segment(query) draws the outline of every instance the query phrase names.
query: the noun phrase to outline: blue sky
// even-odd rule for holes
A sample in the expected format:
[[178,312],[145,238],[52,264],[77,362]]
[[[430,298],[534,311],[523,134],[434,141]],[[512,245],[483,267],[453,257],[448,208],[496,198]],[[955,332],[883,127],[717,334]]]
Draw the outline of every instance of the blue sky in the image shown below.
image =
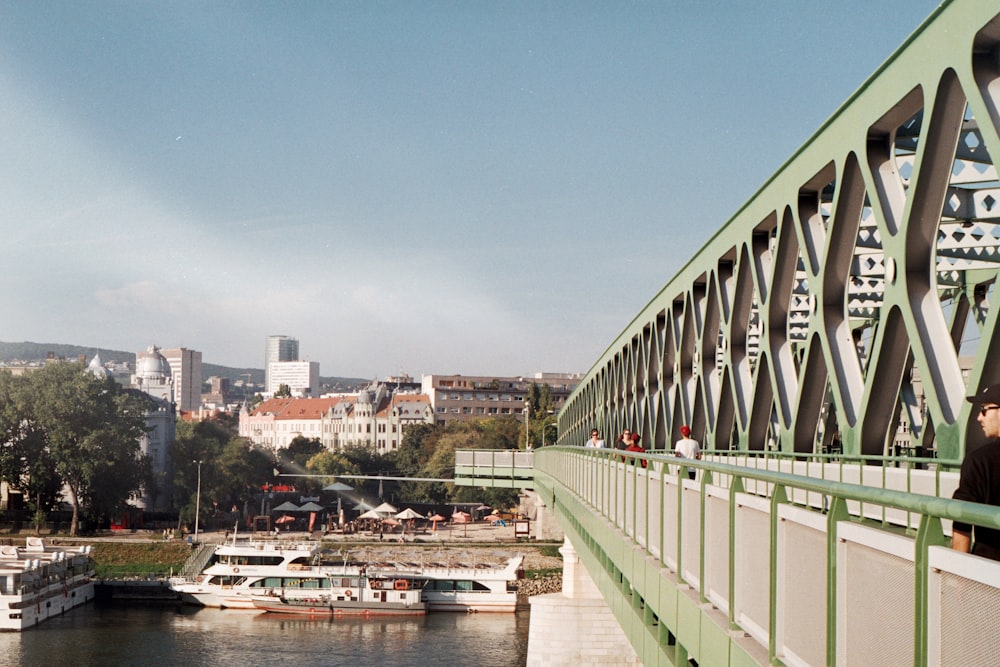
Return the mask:
[[2,2],[0,6],[0,225],[6,249],[0,281],[0,340],[63,343],[136,351],[152,345],[201,349],[205,363],[262,367],[265,336],[282,333],[299,338],[302,357],[320,362],[322,375],[379,377],[400,372],[517,375],[545,371],[585,372],[623,327],[692,255],[938,5],[926,0],[723,2],[112,2]]

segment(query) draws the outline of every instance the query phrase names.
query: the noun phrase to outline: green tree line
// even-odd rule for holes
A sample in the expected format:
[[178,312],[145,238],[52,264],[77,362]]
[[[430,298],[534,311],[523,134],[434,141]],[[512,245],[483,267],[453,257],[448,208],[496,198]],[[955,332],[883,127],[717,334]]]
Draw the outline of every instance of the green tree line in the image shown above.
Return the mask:
[[121,512],[129,499],[137,497],[144,486],[151,484],[150,466],[140,451],[139,440],[145,433],[145,414],[151,409],[152,399],[140,392],[125,390],[111,378],[99,378],[88,372],[81,363],[60,362],[48,364],[29,374],[15,376],[9,372],[0,372],[0,479],[25,495],[37,515],[55,508],[63,488],[68,490],[68,501],[72,507],[71,534],[76,536],[83,510],[94,520],[106,519]]

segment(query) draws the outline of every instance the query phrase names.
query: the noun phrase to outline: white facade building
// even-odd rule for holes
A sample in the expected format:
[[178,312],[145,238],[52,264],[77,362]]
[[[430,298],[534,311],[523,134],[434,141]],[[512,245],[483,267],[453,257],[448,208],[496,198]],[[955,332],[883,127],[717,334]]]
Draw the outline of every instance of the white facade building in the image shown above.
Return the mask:
[[[154,345],[145,352],[137,354],[136,371],[132,379],[132,387],[153,397],[157,407],[146,414],[147,434],[140,439],[140,451],[150,460],[155,487],[146,490],[146,494],[133,503],[140,508],[157,511],[168,511],[172,506],[173,470],[172,447],[176,437],[176,415],[170,366],[164,357]],[[96,356],[90,368],[100,361]]]
[[265,375],[265,391],[270,391],[270,364],[280,362],[299,361],[299,340],[283,335],[272,335],[267,337],[265,351],[264,367]]
[[392,394],[387,385],[377,385],[355,395],[320,398],[276,398],[265,401],[252,411],[244,407],[240,413],[239,434],[255,444],[275,450],[286,448],[298,436],[319,440],[327,449],[334,450],[350,446],[365,446],[382,453],[399,449],[406,426],[417,423],[434,423],[434,414],[427,397],[419,394]]
[[319,393],[319,363],[307,361],[272,362],[268,368],[269,383],[265,391],[272,397],[281,385],[287,385],[291,391],[293,396],[300,397],[317,397]]

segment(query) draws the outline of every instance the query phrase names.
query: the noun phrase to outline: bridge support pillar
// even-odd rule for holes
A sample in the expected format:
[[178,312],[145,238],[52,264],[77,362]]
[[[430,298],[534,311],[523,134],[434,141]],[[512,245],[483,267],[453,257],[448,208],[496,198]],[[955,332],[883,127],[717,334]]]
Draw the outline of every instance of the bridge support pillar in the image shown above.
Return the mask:
[[529,667],[564,665],[642,665],[618,622],[569,541],[565,539],[560,551],[563,557],[562,593],[530,597],[529,602],[531,607],[527,661]]
[[520,494],[519,512],[531,520],[531,536],[538,540],[555,540],[564,539],[565,535],[551,510],[547,507],[539,494],[530,490],[523,490]]

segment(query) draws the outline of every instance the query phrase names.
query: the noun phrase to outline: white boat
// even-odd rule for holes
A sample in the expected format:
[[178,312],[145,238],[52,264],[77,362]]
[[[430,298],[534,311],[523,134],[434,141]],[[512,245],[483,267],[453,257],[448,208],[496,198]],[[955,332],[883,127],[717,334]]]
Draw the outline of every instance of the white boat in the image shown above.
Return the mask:
[[446,565],[442,564],[404,565],[389,568],[379,567],[370,570],[384,577],[398,579],[410,579],[412,587],[420,587],[423,592],[422,599],[427,602],[430,611],[475,612],[515,612],[517,602],[517,580],[523,577],[523,556],[510,557],[504,565]]
[[425,615],[429,606],[421,598],[422,590],[410,588],[409,579],[385,579],[363,576],[348,576],[332,575],[325,579],[321,588],[312,590],[296,589],[273,590],[264,595],[254,595],[252,599],[255,607],[265,612],[317,616],[370,616]]
[[422,598],[432,611],[493,612],[514,612],[517,603],[516,580],[521,577],[523,556],[512,557],[504,565],[460,565],[397,563],[320,565],[321,547],[319,543],[286,543],[270,541],[236,541],[217,546],[211,563],[195,578],[171,578],[170,585],[184,602],[201,606],[236,609],[256,609],[253,598],[265,596],[271,591],[309,595],[325,595],[328,579],[336,576],[359,578],[366,576],[377,579],[407,580],[410,589],[422,591]]
[[296,543],[276,541],[240,541],[234,540],[217,546],[209,565],[195,578],[174,577],[169,580],[170,587],[179,594],[183,602],[201,606],[222,608],[253,609],[253,594],[263,595],[269,590],[298,589],[319,589],[325,576],[319,565],[320,547],[319,543]]
[[28,537],[24,547],[6,545],[0,547],[0,631],[19,631],[29,628],[93,599],[95,592],[93,563],[90,557],[91,547],[46,546],[40,537]]

